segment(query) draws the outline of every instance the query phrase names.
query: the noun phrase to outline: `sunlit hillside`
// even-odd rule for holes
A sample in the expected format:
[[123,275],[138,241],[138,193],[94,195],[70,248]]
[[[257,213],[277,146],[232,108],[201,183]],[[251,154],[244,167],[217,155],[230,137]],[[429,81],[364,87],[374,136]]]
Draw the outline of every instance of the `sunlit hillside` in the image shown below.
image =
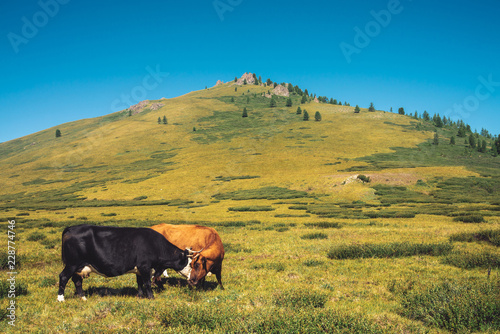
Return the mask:
[[[16,220],[16,254],[19,264],[17,277],[19,332],[103,331],[136,332],[151,330],[172,333],[189,332],[248,333],[297,332],[403,333],[494,332],[500,330],[498,300],[500,257],[500,158],[489,152],[494,140],[470,133],[458,137],[456,124],[441,126],[421,118],[364,108],[355,114],[356,101],[349,101],[353,106],[328,103],[295,89],[288,97],[275,95],[272,86],[230,82],[174,98],[148,101],[113,114],[64,124],[25,137],[0,144],[0,225],[6,229],[10,220]],[[56,303],[58,276],[62,268],[60,236],[64,227],[83,223],[104,225],[146,227],[165,222],[208,225],[218,230],[226,250],[222,276],[226,290],[215,289],[214,278],[207,278],[208,289],[188,289],[183,278],[173,273],[165,291],[155,290],[155,300],[137,300],[133,274],[111,279],[94,276],[84,280],[86,304],[71,295],[73,284],[68,284],[66,305]],[[467,140],[471,135],[487,144],[487,152],[477,152]],[[2,242],[2,271],[7,271],[7,242]],[[1,286],[2,310],[7,304],[6,285]],[[0,328],[7,328],[5,312]]]

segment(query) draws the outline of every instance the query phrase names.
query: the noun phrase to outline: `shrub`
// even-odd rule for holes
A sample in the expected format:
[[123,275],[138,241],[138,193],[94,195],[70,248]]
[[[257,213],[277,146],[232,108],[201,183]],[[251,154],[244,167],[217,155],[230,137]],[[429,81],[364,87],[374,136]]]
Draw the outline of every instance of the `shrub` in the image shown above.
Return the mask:
[[364,183],[369,183],[371,181],[370,177],[368,177],[362,174],[359,174],[357,177],[357,179],[361,180]]
[[309,233],[301,236],[300,238],[303,239],[327,239],[328,237],[328,235],[323,233],[318,232],[316,233]]
[[451,235],[449,239],[450,241],[469,242],[475,242],[484,241],[498,247],[500,246],[500,230],[495,230],[492,229],[488,230],[483,230],[476,232],[468,233],[466,232],[458,233]]
[[479,223],[484,222],[484,218],[482,215],[478,214],[473,214],[469,215],[462,215],[458,216],[453,219],[455,221],[461,221],[465,223]]
[[137,197],[136,197],[132,200],[143,200],[148,198],[148,196],[139,196]]
[[46,235],[40,232],[32,232],[27,238],[28,241],[38,241],[42,240],[46,238]]
[[313,259],[311,259],[303,262],[303,265],[309,267],[314,267],[323,265],[324,262],[322,261],[317,260]]
[[101,216],[108,217],[117,216],[117,214],[115,213],[101,213]]
[[483,331],[488,327],[498,330],[500,329],[500,300],[498,297],[498,293],[500,286],[498,281],[481,283],[471,282],[449,282],[434,284],[423,291],[413,290],[409,293],[403,296],[401,304],[402,308],[401,313],[406,317],[424,322],[427,325],[446,329],[453,332]]
[[228,208],[229,211],[248,212],[268,211],[272,211],[275,210],[275,209],[269,206],[245,206],[241,207],[232,207]]
[[[10,284],[11,283],[6,280],[2,280],[1,282],[0,280],[0,299],[2,299],[8,297],[10,293],[14,293],[10,290],[11,286]],[[15,296],[18,297],[22,295],[26,295],[28,294],[28,290],[27,285],[23,283],[16,280],[15,285]]]
[[275,305],[280,307],[297,308],[313,307],[314,308],[323,308],[328,300],[328,295],[324,293],[319,292],[310,290],[298,289],[289,290],[278,292],[273,295],[273,300]]
[[316,222],[314,223],[309,223],[303,224],[306,226],[320,228],[326,229],[329,228],[341,228],[341,226],[339,223],[335,222]]
[[387,244],[366,244],[344,245],[333,248],[328,252],[327,256],[331,259],[345,259],[368,258],[389,258],[406,257],[418,255],[430,255],[435,256],[446,255],[452,250],[453,246],[448,243],[424,244],[396,243],[391,243]]
[[445,264],[452,265],[459,268],[466,269],[471,269],[479,267],[486,268],[500,268],[500,255],[484,251],[480,253],[457,252],[453,252],[444,258],[442,261]]

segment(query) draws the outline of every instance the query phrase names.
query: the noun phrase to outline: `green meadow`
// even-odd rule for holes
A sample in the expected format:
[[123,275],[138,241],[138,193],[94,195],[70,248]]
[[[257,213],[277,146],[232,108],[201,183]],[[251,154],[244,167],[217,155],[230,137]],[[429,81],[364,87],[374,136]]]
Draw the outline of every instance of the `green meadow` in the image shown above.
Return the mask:
[[[0,287],[0,332],[32,332],[299,333],[500,333],[500,158],[489,153],[494,139],[477,135],[487,143],[488,152],[473,150],[452,124],[437,128],[431,121],[377,110],[354,113],[354,107],[314,101],[311,97],[301,104],[301,94],[291,94],[292,107],[287,106],[287,97],[274,97],[277,106],[270,107],[270,99],[264,96],[272,87],[225,84],[172,99],[152,100],[142,112],[131,116],[127,110],[98,118],[68,123],[28,136],[0,144],[0,224],[2,231],[0,254],[2,281]],[[161,223],[206,225],[215,228],[221,236],[226,252],[221,275],[225,290],[218,289],[215,277],[208,277],[204,288],[190,288],[184,278],[170,270],[164,290],[154,289],[155,300],[138,299],[134,274],[109,279],[94,275],[84,280],[85,302],[74,296],[73,282],[68,283],[65,303],[56,302],[59,275],[64,266],[61,260],[61,233],[67,225],[88,224],[112,226],[146,227]],[[16,293],[15,326],[9,325],[9,286],[8,229],[11,220],[15,220]],[[156,102],[164,105],[156,111],[149,108]],[[307,122],[303,117],[304,108],[311,117]],[[321,121],[314,121],[315,112],[321,113]],[[168,124],[157,122],[165,116]],[[55,138],[56,128],[63,136]],[[249,117],[242,117],[244,107]],[[457,143],[449,144],[453,135]]]

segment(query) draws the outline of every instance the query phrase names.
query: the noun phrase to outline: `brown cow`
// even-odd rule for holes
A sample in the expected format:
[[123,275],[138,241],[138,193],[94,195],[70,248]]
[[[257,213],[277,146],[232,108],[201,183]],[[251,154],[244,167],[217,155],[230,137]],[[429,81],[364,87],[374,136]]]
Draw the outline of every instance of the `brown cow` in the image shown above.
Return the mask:
[[160,224],[150,227],[154,230],[162,234],[169,242],[182,249],[190,248],[197,251],[201,250],[201,252],[193,257],[191,264],[192,269],[188,276],[188,283],[193,286],[201,282],[204,284],[206,275],[210,273],[215,274],[221,289],[224,289],[221,279],[222,262],[224,258],[224,248],[220,237],[214,229],[209,227],[194,225],[182,225]]

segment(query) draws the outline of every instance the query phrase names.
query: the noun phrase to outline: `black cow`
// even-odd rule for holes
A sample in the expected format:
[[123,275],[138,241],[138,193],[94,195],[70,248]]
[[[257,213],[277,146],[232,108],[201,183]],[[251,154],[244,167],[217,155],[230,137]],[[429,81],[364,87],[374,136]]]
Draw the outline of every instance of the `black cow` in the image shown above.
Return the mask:
[[127,228],[84,225],[66,227],[62,234],[62,257],[65,267],[60,274],[58,301],[64,301],[64,291],[67,283],[71,277],[76,287],[76,294],[85,300],[82,287],[83,278],[93,272],[106,277],[113,277],[128,273],[136,273],[139,297],[154,298],[151,288],[151,279],[152,269],[154,269],[154,276],[159,277],[165,269],[170,268],[179,271],[188,266],[188,258],[195,253],[187,249],[183,251],[169,242],[159,233],[149,228]]

